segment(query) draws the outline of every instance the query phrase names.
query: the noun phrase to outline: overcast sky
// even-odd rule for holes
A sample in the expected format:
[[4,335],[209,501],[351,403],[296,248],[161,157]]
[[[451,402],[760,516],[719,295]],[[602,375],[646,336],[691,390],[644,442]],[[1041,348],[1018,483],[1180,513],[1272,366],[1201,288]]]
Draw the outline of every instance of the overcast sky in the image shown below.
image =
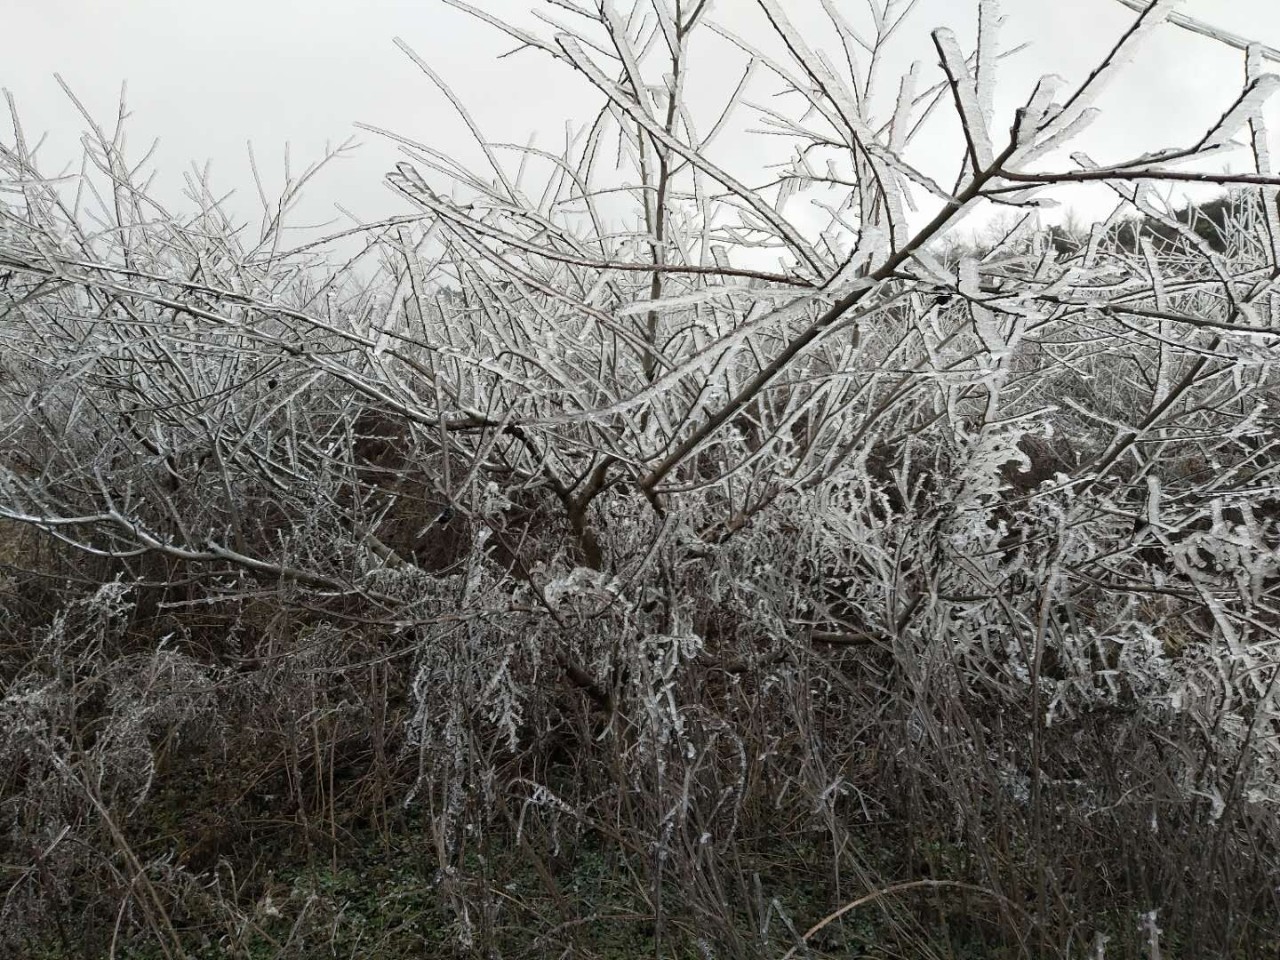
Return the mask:
[[[462,125],[438,91],[391,42],[400,36],[452,84],[492,138],[523,141],[540,130],[540,145],[552,146],[569,118],[581,118],[592,103],[579,79],[535,51],[496,61],[512,44],[489,27],[432,0],[0,0],[6,37],[0,84],[14,95],[29,138],[48,131],[46,162],[51,169],[69,156],[82,125],[52,77],[60,72],[90,111],[105,122],[113,121],[121,81],[127,81],[134,153],[160,137],[158,191],[167,201],[178,197],[183,169],[210,160],[216,185],[238,191],[238,211],[253,198],[245,144],[251,141],[267,179],[279,184],[284,144],[290,144],[295,170],[352,134],[355,120],[386,127],[446,151],[471,156]],[[1166,26],[1101,104],[1107,114],[1081,144],[1102,161],[1188,141],[1204,131],[1240,89],[1244,56],[1173,26]],[[1000,110],[1007,119],[1040,74],[1055,72],[1077,83],[1136,15],[1115,0],[1005,0],[1004,47],[1028,40],[1033,46],[1003,70]],[[335,217],[335,201],[369,219],[407,208],[380,183],[397,156],[395,146],[360,132],[361,148],[314,185],[305,212],[310,218]],[[1186,0],[1181,12],[1280,48],[1280,4],[1273,0]],[[946,23],[971,45],[975,5],[963,0],[922,0],[897,54],[903,64],[918,56],[936,73],[928,29]],[[736,77],[742,56],[714,36],[695,50],[708,84]],[[751,0],[719,0],[712,9],[716,21],[748,34],[759,24]],[[494,13],[525,24],[536,0],[471,0]],[[787,0],[800,23],[819,7],[815,0]],[[752,141],[739,140],[738,170],[750,170]],[[1076,201],[1087,210],[1098,209],[1102,187]],[[937,148],[954,170],[955,148],[939,138]],[[820,19],[813,19],[815,39],[830,35]],[[863,0],[844,0],[843,7],[861,9]],[[1248,159],[1242,152],[1232,164],[1242,170]],[[1280,116],[1273,108],[1273,133],[1280,130]]]

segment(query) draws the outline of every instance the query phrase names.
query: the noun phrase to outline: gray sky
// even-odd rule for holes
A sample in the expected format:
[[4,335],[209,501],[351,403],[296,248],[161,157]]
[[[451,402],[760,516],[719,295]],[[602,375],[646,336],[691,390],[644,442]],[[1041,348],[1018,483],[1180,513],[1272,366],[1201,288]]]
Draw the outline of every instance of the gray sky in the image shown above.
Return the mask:
[[[511,43],[490,28],[433,0],[0,0],[7,38],[0,83],[15,96],[29,139],[47,131],[46,170],[66,162],[82,124],[52,78],[56,70],[104,125],[113,121],[121,81],[128,80],[130,144],[137,155],[157,136],[158,193],[175,202],[184,168],[211,159],[215,185],[238,191],[236,210],[248,214],[254,193],[244,144],[251,140],[270,189],[280,184],[284,144],[289,142],[296,171],[351,134],[354,120],[386,127],[450,152],[473,156],[462,125],[438,91],[391,42],[399,35],[448,80],[492,138],[524,141],[538,130],[540,146],[554,146],[568,118],[583,118],[593,100],[569,70],[532,51],[497,62]],[[1079,143],[1101,161],[1188,141],[1206,129],[1238,91],[1243,73],[1243,55],[1167,25],[1101,103],[1106,115]],[[1034,44],[1003,72],[1000,114],[1008,118],[1041,73],[1057,72],[1072,83],[1080,81],[1135,15],[1114,0],[1005,0],[1004,46],[1026,40]],[[317,181],[302,212],[310,219],[336,218],[335,201],[367,218],[408,210],[380,181],[398,155],[393,145],[360,132],[361,149]],[[1186,0],[1182,12],[1280,48],[1280,4],[1272,0]],[[970,45],[976,5],[964,0],[922,0],[897,54],[903,64],[918,56],[931,76],[938,70],[927,30],[946,22]],[[731,83],[740,68],[741,55],[715,37],[696,50],[707,83]],[[751,0],[718,0],[713,17],[743,34],[755,31],[759,17]],[[524,23],[537,0],[472,0],[493,13]],[[794,0],[796,22],[813,22],[813,38],[829,36],[814,0]],[[955,145],[944,123],[935,142],[941,171],[954,173]],[[737,138],[738,171],[751,172],[753,141]],[[1107,203],[1103,187],[1073,201],[1090,212]],[[1272,108],[1272,132],[1280,131],[1280,112]],[[1242,152],[1231,164],[1241,170],[1248,160]],[[845,0],[851,10],[863,8],[860,0]]]

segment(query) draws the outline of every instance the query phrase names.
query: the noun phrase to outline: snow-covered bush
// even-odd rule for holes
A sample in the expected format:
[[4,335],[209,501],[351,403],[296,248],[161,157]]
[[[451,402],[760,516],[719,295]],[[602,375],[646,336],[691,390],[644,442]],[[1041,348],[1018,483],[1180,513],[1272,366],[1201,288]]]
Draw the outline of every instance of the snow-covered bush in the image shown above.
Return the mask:
[[[1276,936],[1280,513],[1275,348],[1280,222],[1263,109],[1277,84],[1260,46],[1243,44],[1245,88],[1223,91],[1223,117],[1195,143],[1104,164],[1069,150],[1103,88],[1154,30],[1203,29],[1162,1],[1144,7],[1095,72],[1074,89],[1046,76],[1008,117],[994,113],[1002,17],[994,0],[977,3],[979,45],[970,55],[946,28],[930,34],[937,64],[915,64],[886,95],[887,52],[915,26],[913,2],[869,0],[862,18],[824,1],[829,50],[797,28],[779,0],[758,0],[759,24],[740,34],[734,10],[669,0],[573,7],[573,23],[535,34],[449,0],[581,77],[601,104],[556,152],[478,139],[486,165],[477,170],[403,137],[406,159],[387,178],[411,212],[358,230],[366,246],[355,264],[284,244],[285,213],[312,170],[290,185],[257,236],[228,222],[208,185],[194,185],[195,213],[175,217],[151,202],[119,136],[93,128],[87,173],[74,184],[42,175],[20,130],[0,151],[0,530],[39,531],[2,553],[7,625],[0,657],[0,859],[28,858],[3,901],[20,944],[43,915],[79,910],[181,953],[201,877],[254,869],[256,805],[285,804],[310,857],[360,816],[389,831],[396,803],[424,812],[436,883],[465,949],[492,950],[511,899],[487,871],[503,845],[525,855],[559,913],[537,918],[541,936],[562,938],[577,922],[549,865],[594,842],[619,855],[658,941],[695,922],[707,951],[766,956],[801,933],[761,874],[779,851],[816,853],[831,891],[818,916],[877,886],[935,891],[930,906],[905,895],[879,901],[902,944],[928,942],[919,919],[962,912],[972,935],[1044,955],[1078,956],[1097,933],[1150,949],[1154,920],[1192,952],[1250,950]],[[1113,189],[1117,215],[1072,239],[1040,221],[1047,190],[1087,181]],[[198,840],[147,835],[183,775],[207,787],[209,826]],[[700,45],[716,42],[743,53],[742,80],[712,112],[695,92]],[[784,150],[768,175],[719,140],[741,136],[739,114],[750,114]],[[960,131],[949,170],[921,153],[919,134],[948,108]],[[1153,185],[1178,180],[1221,184],[1225,197],[1204,210],[1170,206]],[[1015,216],[985,248],[952,244],[964,219],[997,205]],[[1247,145],[1251,172],[1219,175],[1186,163]],[[226,893],[221,918],[247,937],[249,908]],[[87,898],[84,888],[110,874],[112,894]],[[463,102],[425,62],[419,65],[456,106]]]

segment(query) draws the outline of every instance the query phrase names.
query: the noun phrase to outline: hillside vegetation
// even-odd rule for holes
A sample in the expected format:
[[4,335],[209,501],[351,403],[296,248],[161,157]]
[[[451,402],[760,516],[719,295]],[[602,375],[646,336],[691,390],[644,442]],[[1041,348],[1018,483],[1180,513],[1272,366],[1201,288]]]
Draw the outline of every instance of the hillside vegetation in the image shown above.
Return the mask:
[[[187,208],[169,211],[148,195],[146,167],[87,114],[86,165],[76,178],[42,171],[19,119],[0,148],[0,955],[31,958],[788,957],[1263,957],[1280,950],[1280,369],[1280,221],[1264,109],[1275,86],[1263,47],[1242,47],[1244,89],[1222,91],[1223,118],[1197,142],[1104,166],[1065,146],[1092,119],[1092,99],[1152,30],[1201,29],[1153,3],[1079,88],[1040,83],[1014,118],[993,116],[1000,18],[994,2],[978,4],[980,48],[969,56],[946,29],[932,33],[938,61],[890,78],[883,52],[918,25],[906,0],[872,3],[852,21],[828,4],[834,55],[813,48],[774,0],[759,0],[773,46],[756,47],[691,0],[642,0],[621,10],[605,3],[544,36],[481,18],[594,85],[601,104],[555,152],[486,141],[476,170],[402,137],[406,158],[388,178],[406,213],[319,244],[290,247],[287,215],[315,169],[293,179],[256,226],[232,223],[210,185],[191,180]],[[700,44],[729,42],[755,63],[722,115],[695,112],[683,85]],[[1099,181],[1116,192],[1116,216],[1078,234],[1042,227],[1036,205],[1046,189]],[[789,141],[793,158],[766,174],[716,150],[715,137],[741,113]],[[935,117],[959,121],[952,185],[915,166],[916,133]],[[952,242],[965,215],[997,204],[1014,218],[978,250]],[[1187,208],[1156,189],[1178,181],[1218,183],[1220,200]],[[831,216],[819,232],[788,218],[807,199]],[[1206,158],[1237,147],[1230,175]],[[463,103],[424,62],[428,81]]]

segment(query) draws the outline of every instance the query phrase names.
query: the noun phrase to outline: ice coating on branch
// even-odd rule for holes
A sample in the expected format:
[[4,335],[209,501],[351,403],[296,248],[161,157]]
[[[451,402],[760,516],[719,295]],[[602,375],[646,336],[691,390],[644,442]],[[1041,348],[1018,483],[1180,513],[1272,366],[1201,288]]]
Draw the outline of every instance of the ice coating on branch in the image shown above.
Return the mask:
[[[686,377],[704,371],[722,370],[731,363],[737,350],[745,346],[750,337],[773,325],[779,325],[797,320],[813,313],[819,302],[814,296],[799,296],[790,302],[765,313],[754,320],[743,323],[731,333],[723,337],[686,362],[672,368],[644,389],[614,403],[578,412],[543,418],[533,421],[541,425],[558,425],[592,420],[598,417],[623,413],[635,409],[675,388]],[[830,289],[829,297],[837,289],[847,292],[860,288],[870,288],[874,282],[863,278]]]
[[[626,21],[610,0],[603,0],[601,10],[615,44],[617,54],[622,61],[627,79],[638,96],[650,89],[643,81],[643,74],[634,49],[630,42]],[[655,105],[653,102],[644,102],[639,105],[648,114]]]
[[561,34],[556,40],[565,55],[615,106],[629,115],[655,140],[722,184],[775,231],[809,268],[824,272],[827,266],[824,260],[789,222],[776,213],[758,193],[711,162],[701,153],[670,134],[646,112],[638,109],[633,97],[627,89],[613,80],[598,67],[575,38]]
[[1264,74],[1251,82],[1239,99],[1207,134],[1200,142],[1199,148],[1207,150],[1227,144],[1242,127],[1261,118],[1263,107],[1280,87],[1280,76],[1273,74]]
[[727,284],[710,286],[702,290],[656,300],[641,300],[616,308],[614,314],[621,317],[645,314],[651,311],[664,311],[696,306],[735,295],[749,297],[756,302],[767,302],[771,300],[790,300],[796,296],[795,290],[786,289],[762,289],[744,284]]
[[902,79],[890,134],[889,149],[896,153],[901,151],[905,144],[909,126],[909,117],[912,104],[914,100],[922,66],[919,61],[914,61],[908,73]]
[[1045,115],[1052,106],[1054,97],[1064,82],[1063,78],[1055,74],[1048,74],[1040,78],[1025,108],[1025,117],[1020,132],[1020,142],[1030,143],[1034,138]]
[[1051,137],[1074,124],[1080,117],[1096,100],[1121,71],[1130,64],[1145,41],[1170,15],[1183,0],[1157,0],[1139,18],[1137,22],[1122,39],[1104,63],[1096,69],[1056,115],[1049,115],[1041,129],[1041,136]]
[[1037,139],[1034,144],[1019,151],[1014,158],[1022,165],[1029,164],[1068,143],[1091,125],[1100,114],[1099,110],[1092,107],[1082,111],[1069,124],[1046,137]]
[[925,278],[931,282],[940,286],[949,286],[953,281],[952,275],[942,263],[934,255],[923,247],[913,252],[912,258],[923,270]]
[[836,74],[827,58],[813,49],[803,35],[791,22],[778,0],[758,0],[774,28],[783,38],[793,52],[814,74],[824,93],[838,110],[841,118],[853,134],[870,139],[855,95],[846,82]]
[[[1264,114],[1260,109],[1249,121],[1251,140],[1257,172],[1262,175],[1273,175],[1273,168],[1269,136]],[[1266,192],[1270,195],[1271,202],[1263,204],[1273,258],[1276,262],[1280,262],[1280,216],[1275,203],[1277,190],[1273,188]],[[1262,77],[1262,50],[1257,43],[1248,46],[1246,53],[1246,77],[1251,83]]]
[[667,0],[652,0],[652,4],[669,50],[675,51],[680,45],[679,31],[674,14],[669,5]]
[[979,110],[988,128],[992,126],[994,114],[994,94],[996,86],[996,71],[1000,54],[999,29],[1003,22],[1000,0],[980,0],[979,11],[979,30],[976,73],[977,99]]
[[973,151],[975,162],[980,170],[990,166],[994,156],[988,130],[987,118],[982,110],[974,80],[970,75],[965,57],[961,51],[954,32],[947,28],[939,28],[932,34],[958,101],[961,120]]

